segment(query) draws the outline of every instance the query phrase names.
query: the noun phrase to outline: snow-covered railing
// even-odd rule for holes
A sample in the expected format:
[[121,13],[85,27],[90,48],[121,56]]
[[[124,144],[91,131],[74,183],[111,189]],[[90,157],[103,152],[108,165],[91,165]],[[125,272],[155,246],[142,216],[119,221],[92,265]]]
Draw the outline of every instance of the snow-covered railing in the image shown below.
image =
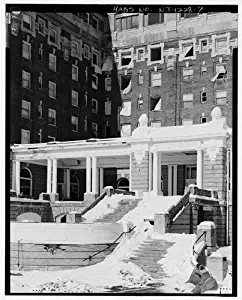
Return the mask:
[[100,196],[96,198],[96,200],[83,210],[83,212],[78,216],[81,217],[84,215],[90,210],[94,207],[107,195],[107,191],[105,190],[104,192],[100,194]]
[[182,197],[181,197],[180,201],[174,206],[171,207],[168,211],[170,220],[172,221],[175,217],[180,211],[182,208],[186,206],[189,202],[190,190]]

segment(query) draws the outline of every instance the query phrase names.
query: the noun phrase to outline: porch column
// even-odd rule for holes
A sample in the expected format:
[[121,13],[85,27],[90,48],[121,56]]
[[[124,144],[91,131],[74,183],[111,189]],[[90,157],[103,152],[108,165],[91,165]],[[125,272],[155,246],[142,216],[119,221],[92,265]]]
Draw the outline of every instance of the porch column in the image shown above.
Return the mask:
[[102,168],[100,168],[99,176],[100,186],[100,193],[101,193],[104,187],[103,184],[104,186],[104,176],[103,178],[104,174],[104,169]]
[[47,161],[47,193],[51,193],[51,185],[52,177],[51,179],[52,175],[52,161],[53,160],[49,159]]
[[132,191],[132,175],[131,177],[132,169],[131,171],[132,165],[132,152],[129,157],[130,158],[129,167],[129,191]]
[[91,157],[86,157],[86,193],[90,193],[91,191]]
[[161,174],[162,176],[161,169],[161,157],[162,153],[160,151],[158,154],[158,191],[161,192]]
[[20,161],[16,160],[16,167],[15,171],[16,169],[16,175],[15,173],[16,179],[16,194],[19,195],[20,193]]
[[153,152],[149,151],[149,193],[152,189],[152,153]]
[[12,178],[11,189],[15,191],[16,191],[16,160],[12,160]]
[[97,194],[97,157],[94,156],[92,159],[92,193]]
[[158,153],[156,149],[153,153],[153,191],[157,193],[158,191]]
[[198,188],[203,188],[203,154],[202,149],[198,149],[197,152],[197,184]]
[[57,159],[53,159],[53,176],[52,181],[53,179],[52,184],[52,193],[55,193],[53,194],[57,193]]
[[168,165],[168,196],[171,196],[172,194],[172,165]]
[[173,195],[177,195],[177,165],[173,165]]
[[67,169],[66,172],[66,197],[69,198],[70,198],[70,169]]

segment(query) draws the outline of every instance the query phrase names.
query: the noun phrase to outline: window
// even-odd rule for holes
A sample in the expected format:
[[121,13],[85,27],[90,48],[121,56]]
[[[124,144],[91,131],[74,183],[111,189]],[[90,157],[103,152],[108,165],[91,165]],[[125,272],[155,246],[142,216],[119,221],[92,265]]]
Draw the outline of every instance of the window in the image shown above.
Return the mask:
[[56,45],[57,41],[57,34],[56,30],[52,29],[50,29],[49,34],[49,38],[50,42],[55,43]]
[[121,137],[127,137],[131,136],[131,124],[122,124],[121,127]]
[[49,54],[49,69],[55,72],[56,72],[56,56],[52,54]]
[[31,173],[28,168],[23,168],[20,173],[20,194],[23,196],[28,197],[32,195],[32,177]]
[[105,81],[105,90],[107,91],[111,91],[111,85],[112,81],[111,80],[111,76],[110,78],[106,78]]
[[150,100],[150,110],[153,111],[160,111],[161,109],[161,99],[160,97],[154,98],[151,97]]
[[93,16],[92,23],[93,28],[98,29],[98,19]]
[[193,120],[189,119],[183,119],[182,122],[183,127],[184,126],[189,125],[193,125]]
[[131,116],[131,101],[124,101],[122,107],[121,111],[120,112],[120,116]]
[[76,131],[77,133],[78,129],[78,118],[74,116],[71,116],[71,129],[72,131]]
[[32,17],[28,15],[24,14],[23,15],[23,28],[24,28],[31,31],[32,29]]
[[49,81],[49,97],[56,99],[56,84],[53,82]]
[[207,52],[208,48],[208,40],[207,39],[205,40],[201,40],[201,47],[200,51],[203,52]]
[[48,112],[48,121],[49,125],[53,125],[56,126],[56,112],[55,110],[49,109]]
[[41,19],[38,20],[39,27],[38,28],[38,32],[43,35],[45,35],[45,21]]
[[151,121],[151,127],[156,128],[160,128],[161,126],[161,122],[157,121]]
[[56,141],[56,138],[52,136],[49,136],[48,134],[48,142],[52,142]]
[[194,72],[193,68],[183,68],[183,81],[191,81],[193,78],[193,72]]
[[92,61],[93,65],[97,65],[98,66],[99,65],[98,54],[97,52],[93,52],[92,57]]
[[131,80],[131,75],[122,75],[121,78],[121,90],[122,90],[126,89],[129,85]]
[[138,15],[131,15],[133,16],[124,17],[120,18],[116,17],[115,24],[115,31],[119,31],[118,32],[130,29],[133,29],[138,28],[139,24],[139,19]]
[[216,104],[219,105],[226,105],[227,103],[227,91],[225,90],[219,90],[221,91],[216,91]]
[[144,57],[145,51],[144,49],[138,49],[137,52],[137,61],[144,61]]
[[88,104],[88,100],[87,93],[85,93],[84,98],[84,104],[87,108]]
[[137,101],[137,109],[142,109],[143,107],[144,102],[142,97],[139,97]]
[[129,65],[131,62],[131,52],[129,51],[125,52],[122,52],[121,55],[121,66],[129,66]]
[[104,21],[103,20],[99,20],[98,26],[98,30],[101,32],[105,31],[104,30]]
[[201,91],[201,103],[203,103],[207,101],[207,95],[206,91]]
[[39,139],[39,143],[42,143],[42,129],[39,129],[38,135]]
[[182,52],[184,57],[189,58],[187,57],[192,57],[194,55],[194,51],[193,44],[183,44],[182,47]]
[[153,71],[151,73],[151,87],[160,86],[161,86],[161,77],[162,79],[161,75],[161,71],[157,72]]
[[110,102],[108,97],[107,100],[105,102],[105,115],[108,115],[106,116],[111,115],[111,100]]
[[201,117],[201,124],[206,123],[207,122],[207,118],[205,117]]
[[192,18],[197,16],[199,14],[195,13],[181,13],[180,16],[181,19],[188,18]]
[[42,76],[42,72],[41,72],[38,80],[39,88],[40,89],[42,90],[43,84]]
[[40,101],[40,104],[38,106],[38,116],[39,118],[43,118],[43,112],[42,101]]
[[96,75],[92,74],[92,87],[93,89],[97,89],[98,87],[98,77]]
[[141,85],[142,85],[144,81],[143,75],[144,74],[140,73],[138,75],[138,84]]
[[186,179],[196,179],[197,173],[196,175],[197,171],[197,167],[195,166],[187,166],[186,169]]
[[183,94],[183,100],[184,108],[192,108],[193,104],[193,94],[189,93],[191,94]]
[[88,126],[87,125],[87,116],[85,116],[84,121],[84,131],[87,131]]
[[77,42],[73,41],[72,42],[72,53],[74,56],[78,55],[79,51],[79,46]]
[[215,51],[218,52],[223,51],[227,49],[227,39],[216,39],[215,44]]
[[78,67],[74,65],[72,65],[72,80],[78,81]]
[[164,14],[162,13],[149,13],[148,16],[148,25],[152,25],[162,23],[164,22]]
[[202,66],[201,69],[201,75],[202,77],[207,75],[207,66]]
[[161,47],[156,47],[158,48],[151,48],[150,55],[150,61],[154,62],[155,61],[160,61],[161,59]]
[[30,89],[31,87],[31,74],[22,70],[22,87]]
[[24,100],[22,100],[22,107],[21,116],[24,118],[30,119],[30,102],[28,102]]
[[97,124],[92,122],[92,136],[94,137],[98,137],[98,125]]
[[110,138],[111,136],[111,128],[110,124],[107,123],[105,126],[105,136],[106,138]]
[[89,23],[89,13],[83,13],[82,16],[83,21],[87,23]]
[[23,57],[29,60],[31,60],[31,44],[27,43],[28,42],[23,41],[23,45],[22,54]]
[[39,48],[39,59],[42,60],[43,60],[43,49],[41,48]]
[[78,107],[78,92],[72,90],[72,105]]
[[84,46],[84,57],[88,59],[89,59],[89,54],[90,50],[89,46],[85,45]]
[[93,113],[97,114],[98,112],[98,101],[96,99],[92,99],[92,113]]
[[29,144],[30,142],[30,131],[28,130],[21,129],[21,144]]

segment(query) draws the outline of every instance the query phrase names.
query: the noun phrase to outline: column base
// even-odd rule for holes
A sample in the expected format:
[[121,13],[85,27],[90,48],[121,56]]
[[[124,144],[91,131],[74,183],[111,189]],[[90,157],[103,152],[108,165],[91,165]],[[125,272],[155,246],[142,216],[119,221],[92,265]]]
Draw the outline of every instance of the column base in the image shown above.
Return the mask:
[[92,204],[95,200],[97,196],[97,195],[96,193],[88,192],[89,193],[84,193],[84,203],[87,204],[88,202],[88,205]]
[[153,190],[149,192],[149,196],[163,196],[163,191],[157,191]]

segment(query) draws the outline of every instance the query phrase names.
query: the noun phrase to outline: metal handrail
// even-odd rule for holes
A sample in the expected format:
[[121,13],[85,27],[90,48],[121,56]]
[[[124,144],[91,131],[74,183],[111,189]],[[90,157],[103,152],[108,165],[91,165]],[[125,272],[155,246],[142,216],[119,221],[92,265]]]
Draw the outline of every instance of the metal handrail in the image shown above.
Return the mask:
[[206,231],[203,231],[203,232],[196,240],[193,245],[193,255],[194,253],[197,254],[199,254],[195,252],[197,251],[194,250],[195,246],[196,243],[200,240],[203,235],[205,235],[205,241],[206,239]]

